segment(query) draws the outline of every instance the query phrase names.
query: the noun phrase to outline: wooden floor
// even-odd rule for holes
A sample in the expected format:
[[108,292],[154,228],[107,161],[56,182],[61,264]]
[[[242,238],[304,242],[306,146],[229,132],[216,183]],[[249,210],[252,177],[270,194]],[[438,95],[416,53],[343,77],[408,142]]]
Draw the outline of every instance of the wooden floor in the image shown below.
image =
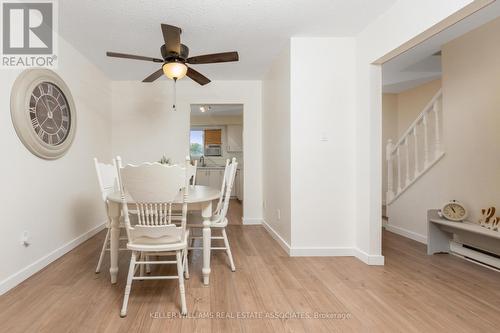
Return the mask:
[[[353,331],[376,332],[494,332],[500,327],[500,274],[449,255],[426,256],[424,245],[387,232],[383,234],[383,246],[386,263],[384,267],[370,267],[351,257],[321,258],[289,257],[261,226],[232,225],[228,231],[237,267],[237,272],[230,272],[224,253],[213,254],[211,284],[208,288],[201,284],[201,253],[195,253],[191,258],[191,278],[186,284],[188,308],[191,318],[174,318],[179,308],[178,281],[138,281],[133,283],[128,316],[122,320],[119,316],[129,256],[120,256],[120,270],[117,285],[109,284],[108,258],[101,274],[93,273],[104,233],[99,234],[69,253],[0,298],[0,332],[7,332],[260,332],[320,332]],[[241,207],[236,201],[231,208],[231,218],[241,220]],[[298,316],[313,316],[316,311],[330,319],[297,319]],[[245,315],[246,319],[227,318]],[[208,316],[225,317],[209,319]]]

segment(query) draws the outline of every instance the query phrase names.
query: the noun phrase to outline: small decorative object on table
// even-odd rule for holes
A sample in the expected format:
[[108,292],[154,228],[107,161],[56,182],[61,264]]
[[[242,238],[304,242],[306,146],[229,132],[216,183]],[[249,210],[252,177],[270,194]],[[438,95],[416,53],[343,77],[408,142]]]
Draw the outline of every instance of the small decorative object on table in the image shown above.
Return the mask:
[[482,227],[496,231],[500,231],[500,217],[494,217],[496,211],[495,207],[489,207],[485,209],[481,209],[481,216],[478,222]]
[[459,222],[460,222],[466,219],[467,215],[467,211],[464,205],[459,202],[455,200],[451,200],[451,201],[443,205],[442,209],[438,213],[440,216],[452,221]]
[[171,162],[170,158],[167,158],[164,154],[161,159],[160,158],[159,163],[164,164],[170,165],[171,163]]

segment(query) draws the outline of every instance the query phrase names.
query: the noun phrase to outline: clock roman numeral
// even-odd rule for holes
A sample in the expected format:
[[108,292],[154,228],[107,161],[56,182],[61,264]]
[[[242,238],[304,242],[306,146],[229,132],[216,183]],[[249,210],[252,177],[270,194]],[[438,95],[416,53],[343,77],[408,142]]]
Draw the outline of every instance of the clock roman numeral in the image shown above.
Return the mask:
[[46,133],[41,127],[40,129],[37,134],[38,134],[39,138],[43,140],[44,136]]
[[47,84],[47,92],[49,95],[53,95],[53,86],[49,84]]
[[37,127],[38,125],[39,127],[39,123],[38,118],[34,117],[36,118],[34,118],[31,120],[33,128]]

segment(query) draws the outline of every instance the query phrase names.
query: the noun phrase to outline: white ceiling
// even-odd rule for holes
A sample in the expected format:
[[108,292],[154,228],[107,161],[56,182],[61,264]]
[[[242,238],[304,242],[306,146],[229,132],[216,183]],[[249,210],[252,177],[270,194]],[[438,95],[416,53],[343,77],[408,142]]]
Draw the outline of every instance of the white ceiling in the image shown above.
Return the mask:
[[383,92],[388,93],[397,93],[441,77],[441,56],[435,54],[440,51],[443,45],[475,29],[500,16],[500,1],[497,1],[461,21],[399,56],[385,63],[382,67]]
[[[163,0],[65,0],[59,2],[60,17],[59,30],[62,36],[102,69],[113,80],[141,80],[159,68],[158,64],[140,61],[106,58],[105,51],[111,51],[158,57],[162,39],[160,23],[168,23],[182,28],[181,41],[190,48],[190,55],[196,55],[237,50],[240,56],[239,63],[233,63],[192,66],[213,80],[236,79],[261,79],[267,71],[269,65],[284,47],[291,36],[348,36],[355,35],[392,5],[396,0],[229,0],[225,1],[215,0]],[[311,50],[312,55],[319,50]]]
[[[243,104],[191,104],[191,115],[211,117],[212,116],[243,116]],[[210,107],[210,110],[201,113],[200,107]]]

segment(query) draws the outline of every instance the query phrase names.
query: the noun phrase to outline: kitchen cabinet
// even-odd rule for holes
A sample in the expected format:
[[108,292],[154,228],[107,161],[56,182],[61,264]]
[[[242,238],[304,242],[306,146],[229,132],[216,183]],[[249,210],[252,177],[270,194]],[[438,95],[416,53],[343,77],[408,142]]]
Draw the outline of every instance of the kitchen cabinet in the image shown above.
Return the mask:
[[238,198],[238,200],[243,201],[243,174],[241,170],[239,169],[238,169],[235,176],[234,191],[234,197]]
[[224,169],[210,169],[209,172],[209,183],[208,181],[210,187],[216,188],[220,189],[222,185],[222,181],[224,173]]
[[227,139],[227,151],[230,152],[239,152],[243,151],[243,126],[241,125],[229,125],[228,124],[226,133]]
[[[197,169],[196,184],[208,186],[219,189],[221,188],[224,175],[224,168],[203,168],[201,167]],[[238,198],[239,200],[243,200],[243,178],[242,174],[238,168],[235,177],[235,183],[234,183],[231,195],[232,198]]]
[[209,186],[209,177],[208,170],[206,169],[199,168],[197,169],[196,184],[198,185],[202,185]]
[[209,186],[215,188],[221,188],[222,184],[222,181],[224,173],[224,168],[201,168],[201,167],[197,169],[197,174],[196,185],[202,185]]

